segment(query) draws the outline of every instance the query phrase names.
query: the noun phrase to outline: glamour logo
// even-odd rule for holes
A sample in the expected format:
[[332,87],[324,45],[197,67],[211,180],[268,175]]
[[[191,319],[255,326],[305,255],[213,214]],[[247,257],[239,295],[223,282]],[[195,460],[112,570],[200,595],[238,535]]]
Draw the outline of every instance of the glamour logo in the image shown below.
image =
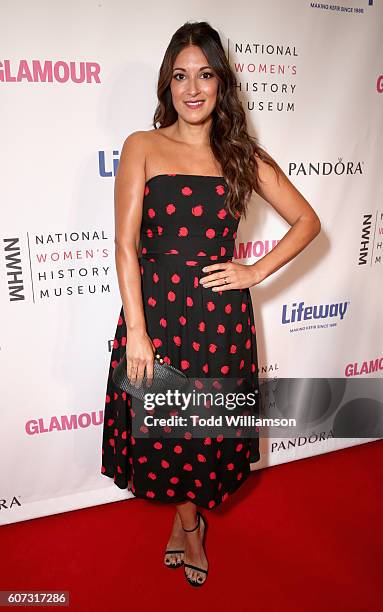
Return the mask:
[[93,62],[79,61],[81,62],[58,60],[60,61],[44,60],[45,61],[35,60],[30,61],[24,59],[12,62],[8,58],[0,62],[0,82],[20,82],[24,81],[36,83],[50,82],[65,83],[69,82],[78,83],[101,83],[100,76],[100,64]]
[[303,301],[298,304],[294,302],[291,306],[285,304],[282,308],[282,323],[286,324],[315,319],[320,319],[340,317],[341,320],[343,320],[350,302],[333,303],[321,305],[305,306]]
[[378,372],[383,370],[383,357],[380,357],[373,360],[365,361],[361,363],[356,362],[347,364],[345,370],[345,377],[359,376],[363,374],[368,374]]
[[255,257],[262,257],[273,249],[280,240],[275,239],[273,240],[266,240],[250,241],[246,243],[242,242],[235,246],[233,256],[234,259],[239,259]]
[[55,431],[67,431],[85,428],[96,425],[101,425],[103,422],[103,411],[99,410],[97,414],[96,412],[67,415],[53,416],[46,421],[42,418],[36,419],[32,419],[26,422],[25,426],[26,434],[31,435],[45,433],[49,433]]
[[301,174],[308,176],[314,175],[323,176],[335,174],[340,176],[347,175],[362,174],[362,166],[364,162],[355,162],[349,161],[345,162],[340,157],[337,163],[329,162],[307,162],[309,163],[302,162],[298,163],[294,162],[290,162],[289,167],[289,175],[297,176]]
[[112,158],[110,154],[102,150],[98,151],[98,155],[99,175],[102,177],[112,177],[116,175],[117,170],[119,162],[119,150],[112,150]]

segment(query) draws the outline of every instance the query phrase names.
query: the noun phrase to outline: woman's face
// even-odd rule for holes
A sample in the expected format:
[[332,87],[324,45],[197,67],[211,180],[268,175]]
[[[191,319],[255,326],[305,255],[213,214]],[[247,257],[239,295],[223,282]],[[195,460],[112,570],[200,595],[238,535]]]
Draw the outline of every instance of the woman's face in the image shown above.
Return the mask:
[[[210,115],[215,108],[218,85],[218,79],[212,68],[210,68],[206,57],[198,46],[193,45],[184,48],[178,55],[174,63],[171,84],[171,89],[173,104],[178,114],[185,122],[195,124],[203,123]],[[188,105],[187,101],[202,101],[202,104],[196,106]]]

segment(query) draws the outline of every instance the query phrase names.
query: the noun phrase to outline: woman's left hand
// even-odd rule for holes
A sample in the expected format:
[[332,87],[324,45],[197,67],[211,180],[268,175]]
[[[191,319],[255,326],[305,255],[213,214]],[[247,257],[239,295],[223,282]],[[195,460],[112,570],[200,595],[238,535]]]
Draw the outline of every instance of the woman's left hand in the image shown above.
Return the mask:
[[242,289],[249,288],[259,283],[262,279],[256,267],[256,264],[250,265],[239,264],[229,261],[205,266],[201,271],[206,273],[210,272],[209,276],[204,276],[199,279],[200,284],[205,288],[210,288],[214,291],[222,291],[236,289]]

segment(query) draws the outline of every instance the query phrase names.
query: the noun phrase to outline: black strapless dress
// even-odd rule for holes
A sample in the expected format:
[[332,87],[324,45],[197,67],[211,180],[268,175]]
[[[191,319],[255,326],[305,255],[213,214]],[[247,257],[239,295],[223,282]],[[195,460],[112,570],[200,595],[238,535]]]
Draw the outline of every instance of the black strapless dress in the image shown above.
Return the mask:
[[[256,333],[251,297],[249,289],[214,291],[199,284],[199,278],[208,275],[201,270],[205,265],[232,260],[239,218],[235,218],[225,209],[226,181],[222,177],[201,175],[161,174],[151,178],[146,182],[143,205],[140,266],[144,309],[148,334],[164,360],[184,372],[188,377],[247,376],[258,390],[258,373]],[[126,325],[122,306],[114,338],[107,383],[104,418],[101,473],[113,479],[118,488],[127,488],[130,480],[132,493],[137,497],[165,502],[191,501],[204,508],[211,509],[219,505],[243,483],[250,473],[250,464],[260,460],[258,435],[244,438],[239,427],[235,437],[227,438],[223,435],[196,437],[189,428],[181,439],[147,437],[147,428],[135,425],[139,409],[136,399],[116,387],[112,379],[112,371],[124,353],[126,342]],[[252,411],[253,416],[259,416],[258,405]]]

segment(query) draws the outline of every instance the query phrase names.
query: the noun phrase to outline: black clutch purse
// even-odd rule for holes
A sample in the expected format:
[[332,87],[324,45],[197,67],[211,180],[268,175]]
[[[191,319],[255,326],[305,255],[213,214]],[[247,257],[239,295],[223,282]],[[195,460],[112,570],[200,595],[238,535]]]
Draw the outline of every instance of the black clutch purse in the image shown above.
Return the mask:
[[113,381],[117,386],[133,396],[143,401],[145,393],[155,393],[160,392],[164,393],[169,389],[173,390],[183,388],[188,382],[188,377],[182,372],[173,366],[166,363],[159,354],[155,355],[153,370],[153,379],[150,387],[146,386],[147,379],[146,370],[141,383],[138,388],[130,382],[127,375],[127,368],[126,351],[118,364],[114,369],[112,376]]

